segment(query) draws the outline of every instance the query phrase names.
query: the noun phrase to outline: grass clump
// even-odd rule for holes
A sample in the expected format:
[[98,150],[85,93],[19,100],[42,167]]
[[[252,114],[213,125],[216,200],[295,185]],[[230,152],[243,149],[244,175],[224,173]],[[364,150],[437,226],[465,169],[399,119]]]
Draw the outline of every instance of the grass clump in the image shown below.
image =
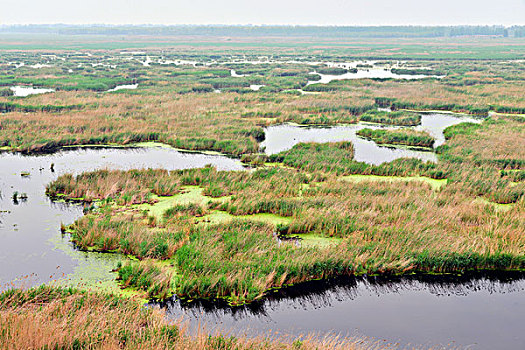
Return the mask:
[[[297,349],[297,343],[294,339],[229,337],[218,334],[210,335],[202,331],[193,336],[186,333],[182,324],[167,321],[164,312],[155,308],[145,307],[136,301],[105,294],[45,286],[28,290],[10,290],[0,293],[0,342],[6,350],[39,349],[129,349],[180,350],[184,349],[207,350],[237,349],[241,350],[256,349],[278,350]],[[324,338],[320,340],[312,336],[300,337],[301,349],[351,349],[355,350],[378,349],[378,345],[366,342],[362,339]]]
[[173,294],[171,285],[172,271],[156,266],[152,261],[145,260],[138,263],[130,263],[122,265],[122,264],[117,267],[118,277],[122,286],[127,287],[131,286],[137,289],[137,290],[147,292],[148,297],[154,299],[164,300],[168,298]]
[[443,73],[442,72],[430,69],[412,68],[392,68],[391,71],[392,73],[402,75],[425,75],[429,76],[434,75],[443,75]]
[[385,129],[372,129],[366,128],[357,131],[356,134],[365,138],[370,139],[379,144],[401,145],[426,148],[433,148],[435,139],[426,132],[409,129],[383,130]]
[[464,122],[466,123],[462,123],[451,126],[446,128],[443,132],[445,139],[448,140],[454,137],[454,136],[463,135],[469,135],[482,128],[481,124],[468,122]]
[[372,110],[374,111],[369,111],[360,116],[360,120],[367,122],[378,123],[387,125],[410,126],[415,126],[421,124],[421,117],[419,114],[415,113],[401,111],[391,112]]
[[[179,220],[168,228],[158,227],[155,217],[145,217],[141,214],[127,213],[119,215],[112,208],[104,207],[97,215],[89,214],[78,220],[68,228],[72,233],[72,239],[81,249],[109,252],[117,251],[124,254],[130,254],[142,259],[148,258],[169,259],[187,238],[188,234]],[[139,226],[137,222],[144,222]]]
[[327,277],[339,273],[344,273],[350,265],[346,258],[341,254],[334,256],[315,248],[295,248],[291,245],[279,247],[273,235],[274,229],[271,225],[249,221],[232,221],[231,223],[200,227],[192,233],[188,243],[177,251],[176,257],[178,270],[176,289],[178,295],[189,298],[225,298],[232,304],[239,304],[261,298],[268,289],[315,278]]
[[280,162],[286,165],[303,170],[314,171],[334,172],[338,174],[344,174],[348,168],[353,165],[354,149],[351,142],[337,142],[335,143],[326,143],[322,144],[316,143],[300,143],[296,145],[291,149],[269,157],[269,161],[274,162]]

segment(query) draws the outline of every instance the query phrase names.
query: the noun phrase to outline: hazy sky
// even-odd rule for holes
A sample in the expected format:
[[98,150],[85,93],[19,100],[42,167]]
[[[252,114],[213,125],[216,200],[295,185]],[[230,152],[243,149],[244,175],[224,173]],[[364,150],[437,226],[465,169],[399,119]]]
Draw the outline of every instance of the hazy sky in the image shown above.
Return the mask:
[[0,24],[55,23],[172,24],[308,24],[333,25],[420,24],[437,25],[442,24],[525,24],[525,0],[320,0],[261,0],[257,1],[245,0],[0,0]]

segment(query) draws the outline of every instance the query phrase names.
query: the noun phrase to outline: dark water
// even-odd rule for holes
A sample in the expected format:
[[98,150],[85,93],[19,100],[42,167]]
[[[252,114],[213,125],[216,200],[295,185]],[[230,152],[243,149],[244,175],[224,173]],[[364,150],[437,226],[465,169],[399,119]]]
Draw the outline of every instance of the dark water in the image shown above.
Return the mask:
[[175,298],[164,305],[170,318],[174,320],[185,319],[191,332],[200,327],[210,331],[221,331],[236,335],[276,334],[298,336],[311,333],[322,334],[331,333],[346,336],[361,336],[395,344],[402,348],[410,345],[454,346],[471,349],[525,349],[525,282],[523,275],[491,277],[480,275],[466,277],[440,277],[424,276],[408,278],[343,278],[332,281],[313,282],[276,292],[262,302],[246,307],[233,309],[215,304],[200,303],[186,304]]
[[[62,237],[60,233],[60,223],[71,223],[82,215],[82,206],[51,202],[45,195],[45,185],[64,173],[77,173],[105,168],[115,169],[150,168],[180,169],[198,167],[212,164],[223,170],[238,170],[243,168],[238,161],[222,156],[215,156],[191,153],[183,153],[167,148],[107,149],[87,149],[64,151],[55,154],[42,156],[24,156],[19,154],[5,153],[0,154],[0,246],[0,290],[8,287],[7,283],[13,282],[17,285],[26,287],[36,285],[65,277],[72,278],[76,281],[89,279],[97,281],[110,282],[115,278],[108,273],[121,257],[110,254],[98,254],[81,252],[73,249],[67,237]],[[20,200],[14,204],[12,196],[15,191],[27,194],[27,200]],[[28,171],[31,176],[23,177],[20,173]],[[51,173],[50,166],[53,162],[55,171]],[[88,284],[94,281],[83,281]]]

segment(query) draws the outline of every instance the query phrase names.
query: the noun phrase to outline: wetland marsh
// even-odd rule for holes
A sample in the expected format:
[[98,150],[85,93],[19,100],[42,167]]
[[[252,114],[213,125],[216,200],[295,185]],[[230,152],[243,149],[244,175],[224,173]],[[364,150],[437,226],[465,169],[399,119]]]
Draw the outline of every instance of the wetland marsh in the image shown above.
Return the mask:
[[209,332],[249,339],[276,331],[272,337],[333,333],[374,342],[380,338],[379,348],[428,347],[518,348],[525,344],[518,327],[524,323],[525,215],[525,134],[522,60],[467,61],[455,58],[427,60],[409,53],[399,59],[350,57],[347,50],[327,43],[322,55],[297,48],[295,54],[278,46],[252,52],[241,47],[173,50],[152,48],[136,51],[115,49],[48,52],[7,50],[0,59],[0,151],[0,289],[9,295],[15,289],[47,285],[62,298],[77,298],[57,288],[76,287],[150,302],[150,310],[161,305],[168,319],[178,324],[180,316],[189,323],[189,332],[199,340],[198,328],[204,324]]

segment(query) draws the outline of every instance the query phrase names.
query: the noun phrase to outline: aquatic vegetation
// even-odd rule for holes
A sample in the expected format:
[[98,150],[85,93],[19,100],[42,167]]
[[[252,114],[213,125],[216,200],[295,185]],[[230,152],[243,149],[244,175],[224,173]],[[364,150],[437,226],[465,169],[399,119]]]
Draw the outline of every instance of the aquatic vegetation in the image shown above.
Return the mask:
[[[153,203],[156,201],[152,194],[159,196],[170,196],[179,193],[180,189],[179,183],[170,181],[169,176],[169,172],[165,170],[156,170],[150,169],[146,171],[133,170],[129,171],[125,179],[119,178],[118,172],[107,170],[101,170],[95,174],[91,173],[81,174],[75,178],[71,175],[65,175],[60,177],[60,181],[56,181],[47,186],[46,192],[49,196],[54,197],[60,194],[68,194],[68,198],[82,198],[83,201],[90,202],[96,200],[109,198],[120,204],[128,204]],[[138,191],[142,184],[155,184],[153,189],[145,189]],[[82,183],[87,187],[78,187],[75,185]],[[166,179],[163,181],[157,181],[162,178]]]
[[446,140],[450,139],[455,136],[462,134],[471,134],[477,130],[482,128],[481,124],[473,123],[461,123],[446,128],[443,133]]
[[[396,99],[382,99],[381,102],[381,106],[384,106],[390,108],[394,111],[399,110],[411,110],[434,111],[449,111],[461,113],[466,113],[482,117],[487,117],[492,107],[490,106],[483,106],[463,105],[452,103],[448,103],[444,102],[440,103],[431,103],[427,104],[418,102],[414,102],[400,101]],[[498,109],[498,106],[493,108]]]
[[[327,152],[324,173],[312,168],[318,164],[303,168],[309,175],[285,168],[264,168],[249,172],[226,172],[208,168],[165,172],[149,170],[119,171],[99,171],[75,176],[61,176],[48,187],[67,197],[93,191],[91,196],[107,203],[79,220],[72,227],[72,239],[84,248],[109,251],[114,250],[146,259],[153,259],[149,268],[131,262],[122,266],[122,278],[129,285],[149,292],[151,297],[173,293],[189,298],[224,298],[234,305],[263,297],[268,289],[328,276],[368,273],[400,273],[408,271],[459,272],[469,269],[521,269],[525,267],[520,230],[524,223],[522,198],[508,210],[502,211],[490,204],[478,201],[477,197],[453,176],[445,185],[416,177],[401,180],[367,178],[363,176],[358,181],[338,176],[338,170],[330,166],[338,150],[348,152],[352,149],[347,143],[323,144],[304,144],[310,157],[316,157],[315,152]],[[202,193],[190,187],[188,192],[174,196],[179,202],[172,201],[161,217],[155,217],[120,199],[132,192],[143,193],[156,189],[158,184],[184,192],[184,186],[202,186]],[[217,210],[235,215],[266,213],[290,217],[288,222],[264,222],[248,216],[242,221],[229,217],[212,222],[211,217]],[[120,189],[124,183],[128,186],[121,196],[114,199],[103,195],[110,184]],[[404,171],[408,170],[406,160],[369,169],[387,170],[396,164]],[[303,238],[304,244],[296,245],[293,240],[279,242],[274,235]],[[417,176],[425,165],[414,161],[411,170]],[[108,185],[102,186],[99,177],[105,181],[110,178]],[[204,195],[221,199],[205,201]],[[128,204],[121,208],[111,202]],[[163,260],[171,265],[158,264]],[[90,189],[90,183],[99,184]]]
[[445,177],[445,173],[433,162],[424,162],[418,159],[410,158],[400,158],[390,162],[374,165],[354,160],[353,147],[350,142],[341,142],[337,143],[300,143],[288,150],[269,156],[268,160],[271,162],[277,162],[286,166],[312,172],[334,173],[338,175],[348,175],[355,174],[370,175],[393,176],[414,176],[418,175],[427,176],[436,179],[441,179]]
[[106,294],[89,292],[68,288],[42,286],[28,290],[10,290],[0,294],[0,343],[8,345],[7,349],[26,349],[30,348],[47,349],[74,349],[85,348],[112,349],[116,348],[131,349],[145,348],[150,349],[200,349],[217,350],[229,348],[242,349],[297,349],[298,343],[302,349],[378,349],[379,345],[357,338],[324,338],[320,340],[313,336],[300,337],[301,340],[273,338],[250,338],[216,335],[208,335],[204,330],[193,336],[187,333],[182,322],[171,323],[167,321],[163,312],[155,308],[145,308],[139,302]]
[[339,142],[335,143],[327,143],[323,144],[315,143],[300,143],[296,145],[291,149],[269,157],[269,162],[279,162],[291,167],[311,171],[319,171],[334,172],[338,174],[346,174],[351,167],[356,163],[353,159],[354,155],[354,150],[351,142]]
[[439,190],[447,184],[448,179],[434,179],[429,177],[419,176],[393,176],[365,175],[355,174],[341,177],[341,180],[346,181],[354,182],[371,181],[382,181],[391,182],[400,181],[404,182],[411,181],[419,181],[427,183],[435,190]]
[[171,278],[172,280],[171,272],[164,269],[147,260],[144,260],[139,263],[119,265],[117,267],[118,279],[123,287],[132,286],[139,290],[147,292],[149,298],[164,300],[168,298],[172,295]]
[[[316,73],[330,75],[341,75],[349,72],[349,70],[344,68],[332,67],[319,67],[321,68],[316,68],[315,71]],[[354,74],[356,72],[355,70]]]
[[429,148],[433,148],[435,139],[426,132],[411,130],[413,129],[398,129],[394,130],[376,129],[375,130],[366,128],[357,131],[356,134],[363,137],[370,139],[379,144],[401,145],[418,147]]
[[[348,142],[320,144],[302,143],[271,157],[261,153],[260,144],[264,139],[264,126],[287,122],[315,125],[330,125],[362,121],[394,126],[415,126],[421,123],[421,114],[405,110],[447,110],[485,116],[490,112],[519,113],[525,106],[522,91],[523,63],[417,59],[393,68],[404,74],[430,73],[447,75],[442,79],[407,81],[363,79],[312,85],[321,77],[312,73],[341,74],[350,70],[331,66],[326,62],[341,63],[350,56],[344,47],[324,46],[315,55],[302,47],[292,54],[288,49],[269,46],[251,52],[227,42],[223,48],[214,47],[214,54],[190,48],[154,50],[138,57],[124,55],[108,49],[93,53],[93,57],[69,55],[64,63],[33,68],[2,65],[3,85],[26,84],[55,88],[54,93],[24,97],[0,96],[0,148],[27,152],[54,151],[60,148],[84,145],[127,145],[151,141],[186,150],[223,152],[260,168],[241,172],[225,172],[207,168],[177,171],[149,170],[116,171],[104,170],[83,174],[61,176],[46,187],[49,197],[89,203],[85,216],[66,229],[80,249],[129,254],[142,261],[120,266],[121,283],[161,299],[173,292],[188,297],[226,298],[232,303],[241,303],[262,297],[272,287],[340,274],[397,273],[408,271],[455,272],[473,268],[522,269],[523,243],[518,231],[523,225],[523,148],[516,141],[524,138],[521,117],[492,116],[479,125],[458,125],[445,130],[446,143],[436,149],[440,161],[436,163],[404,158],[376,166],[354,160],[354,146]],[[433,142],[426,134],[402,129],[359,132],[381,143],[431,147]],[[103,93],[118,84],[140,84],[140,89],[114,93]],[[23,56],[28,65],[45,64],[35,52]],[[399,53],[392,53],[387,62],[373,63],[388,70]],[[455,57],[438,46],[436,57]],[[295,236],[302,237],[301,245],[284,239]],[[6,53],[6,60],[15,61],[16,53]],[[374,41],[369,49],[382,56]],[[249,87],[253,85],[266,85],[256,92]],[[320,94],[302,94],[311,90]]]
[[[175,277],[168,279],[164,266],[152,280],[173,281],[172,292],[189,297],[225,297],[232,303],[241,303],[263,296],[268,288],[334,274],[391,273],[414,271],[454,272],[469,269],[523,269],[522,242],[518,233],[523,224],[523,189],[511,169],[522,164],[515,161],[495,161],[500,153],[517,160],[522,151],[514,146],[515,157],[504,147],[486,147],[505,135],[520,132],[520,124],[509,119],[485,122],[476,128],[454,127],[467,132],[453,133],[446,145],[439,148],[440,162],[431,164],[412,159],[400,159],[376,167],[352,161],[353,149],[351,143],[302,144],[270,158],[287,166],[307,171],[302,173],[284,167],[264,168],[251,172],[219,172],[212,168],[185,170],[172,172],[149,170],[118,172],[100,171],[76,176],[62,176],[48,187],[48,194],[94,198],[127,205],[134,203],[155,203],[158,193],[174,194],[169,215],[156,215],[103,207],[76,222],[82,230],[73,231],[73,239],[86,248],[101,250],[118,250],[141,258],[168,259],[174,262]],[[224,242],[209,243],[217,236],[210,232],[222,232],[241,244],[234,271],[244,271],[242,266],[258,266],[258,270],[250,270],[236,279],[219,262]],[[252,244],[256,245],[260,253],[288,263],[282,266],[283,280],[265,280],[277,266],[261,261],[253,263]],[[249,216],[241,231],[230,215],[274,214],[291,218],[288,222],[258,223]],[[297,247],[292,241],[279,245],[272,232],[291,237],[295,235],[314,238]],[[311,256],[322,257],[326,252],[335,260],[315,273],[308,267],[323,260],[309,260]],[[214,260],[203,262],[210,274],[205,279],[194,265],[180,266],[218,255]],[[500,203],[517,203],[503,211],[493,204],[477,200],[480,195]],[[366,174],[413,177],[402,180],[366,178]],[[147,289],[155,292],[167,290],[166,285],[151,283]],[[178,259],[188,247],[192,247],[191,260]],[[473,158],[454,155],[469,146]],[[446,184],[432,180],[420,180],[422,175],[440,179],[447,176]],[[363,176],[358,180],[338,176],[351,174]],[[317,253],[304,255],[304,249],[317,249]],[[340,239],[325,245],[325,238]],[[202,190],[184,186],[201,186]],[[129,267],[127,271],[142,271]],[[509,170],[498,170],[497,165]],[[520,139],[516,136],[504,140]]]
[[332,255],[314,248],[308,249],[284,245],[277,249],[275,240],[272,236],[272,226],[246,221],[232,221],[231,223],[203,227],[192,233],[189,243],[177,251],[177,294],[183,297],[194,298],[225,297],[233,305],[260,298],[268,289],[313,278],[327,277],[338,270],[343,271],[349,267],[345,257]]
[[[448,110],[484,116],[490,111],[505,113],[523,113],[525,106],[520,84],[523,79],[523,63],[468,61],[425,61],[420,58],[401,70],[422,66],[447,74],[445,79],[406,82],[363,79],[337,82],[333,84],[305,84],[316,79],[309,61],[339,62],[346,56],[330,50],[308,59],[300,59],[283,48],[261,48],[261,54],[279,55],[279,59],[266,64],[234,63],[235,59],[257,60],[260,55],[237,48],[214,48],[214,56],[206,51],[166,50],[150,53],[155,59],[149,66],[112,50],[93,52],[92,56],[57,53],[57,57],[65,58],[41,69],[25,67],[14,68],[11,64],[0,65],[5,85],[28,84],[58,89],[53,93],[24,97],[0,96],[0,148],[27,152],[52,152],[64,146],[114,144],[126,145],[134,142],[158,141],[187,150],[211,150],[237,156],[257,153],[262,139],[262,128],[270,124],[289,122],[316,125],[331,125],[339,123],[353,123],[359,120],[399,125],[418,125],[417,115],[412,118],[405,112],[372,111],[377,107],[396,109]],[[30,64],[46,64],[37,53],[9,53],[4,59],[5,63],[23,60]],[[114,93],[100,93],[117,85],[139,83],[140,89]],[[319,95],[302,95],[301,90],[324,89]],[[237,77],[229,76],[231,68],[249,76]],[[257,92],[248,88],[253,85],[266,85]],[[166,61],[192,63],[162,64]],[[295,93],[280,93],[291,90]],[[216,93],[218,87],[222,93]]]
[[33,105],[29,105],[7,102],[0,102],[0,113],[17,112],[22,112],[26,113],[31,112],[60,112],[81,109],[83,105],[36,105],[38,106]]
[[421,117],[418,113],[402,112],[392,112],[380,111],[374,110],[376,111],[369,111],[360,116],[360,120],[368,122],[379,123],[388,125],[411,126],[419,125],[421,122]]
[[393,74],[408,75],[439,75],[437,76],[442,75],[444,74],[442,72],[430,69],[410,68],[392,68],[391,70]]

